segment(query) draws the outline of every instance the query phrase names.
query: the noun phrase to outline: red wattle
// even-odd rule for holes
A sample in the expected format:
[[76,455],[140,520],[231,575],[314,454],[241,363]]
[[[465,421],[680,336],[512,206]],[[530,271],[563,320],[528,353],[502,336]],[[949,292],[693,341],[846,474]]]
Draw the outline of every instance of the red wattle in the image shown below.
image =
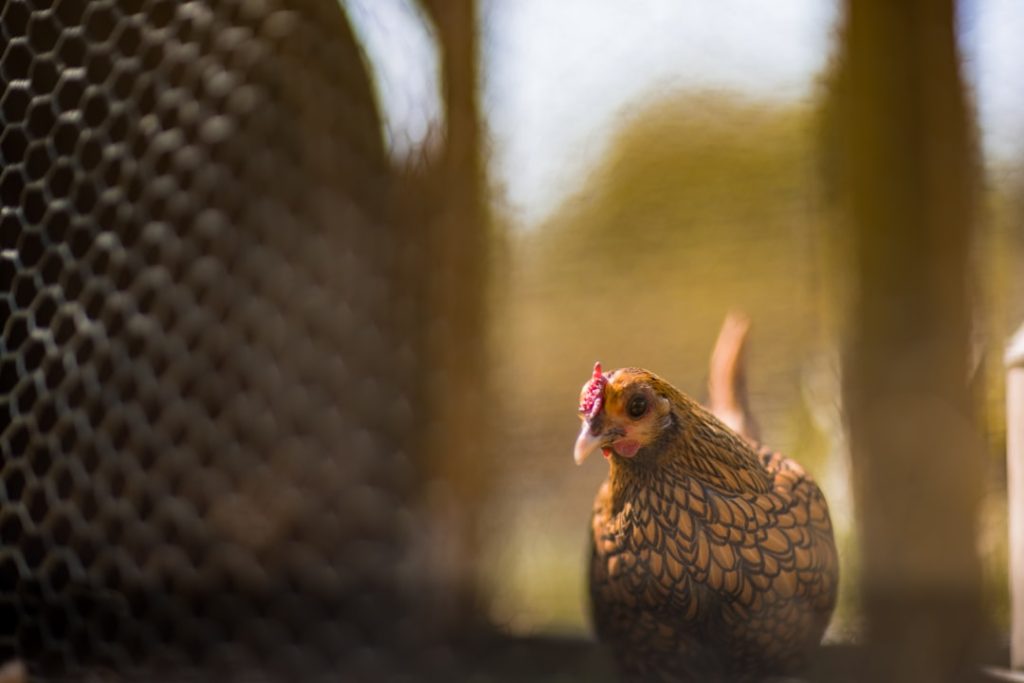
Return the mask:
[[612,447],[616,453],[624,457],[630,458],[636,455],[637,451],[639,450],[640,444],[638,441],[631,439],[621,439],[613,442]]

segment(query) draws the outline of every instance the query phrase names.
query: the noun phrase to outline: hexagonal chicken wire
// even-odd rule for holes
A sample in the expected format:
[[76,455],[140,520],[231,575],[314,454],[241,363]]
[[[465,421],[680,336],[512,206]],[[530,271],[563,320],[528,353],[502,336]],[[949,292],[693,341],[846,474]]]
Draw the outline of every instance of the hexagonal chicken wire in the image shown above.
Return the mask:
[[1,13],[0,181],[0,655],[25,657],[33,668],[69,672],[97,664],[121,670],[157,660],[217,665],[252,661],[319,662],[366,673],[383,667],[373,648],[403,642],[410,604],[400,581],[410,525],[406,507],[414,463],[409,442],[417,361],[415,331],[391,312],[405,309],[414,276],[393,263],[391,245],[400,235],[388,212],[389,175],[368,83],[345,19],[334,0],[186,2],[174,0],[38,0],[6,3]]

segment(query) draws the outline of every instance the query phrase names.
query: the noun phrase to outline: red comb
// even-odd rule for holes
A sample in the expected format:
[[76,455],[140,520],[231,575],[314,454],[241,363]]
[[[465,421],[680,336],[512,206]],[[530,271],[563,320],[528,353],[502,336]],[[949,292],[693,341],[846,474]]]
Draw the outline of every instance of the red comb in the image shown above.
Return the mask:
[[607,384],[607,380],[602,373],[601,364],[599,362],[595,363],[592,377],[585,386],[581,397],[580,406],[580,411],[589,421],[602,409],[604,389]]

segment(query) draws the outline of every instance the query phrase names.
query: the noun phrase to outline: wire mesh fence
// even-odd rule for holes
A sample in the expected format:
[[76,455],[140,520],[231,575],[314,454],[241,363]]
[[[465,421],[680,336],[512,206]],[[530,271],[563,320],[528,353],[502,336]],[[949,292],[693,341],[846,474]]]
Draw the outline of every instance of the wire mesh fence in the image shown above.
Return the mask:
[[409,541],[415,518],[410,512],[418,459],[412,434],[422,350],[415,322],[416,258],[396,258],[403,231],[390,209],[392,182],[367,75],[344,14],[334,0],[178,2],[174,0],[40,0],[2,3],[2,89],[0,278],[0,656],[26,658],[32,670],[60,674],[99,668],[122,673],[163,663],[223,671],[253,670],[271,662],[288,671],[344,671],[370,679],[395,665],[386,655],[422,639],[415,614],[425,590],[416,586]]

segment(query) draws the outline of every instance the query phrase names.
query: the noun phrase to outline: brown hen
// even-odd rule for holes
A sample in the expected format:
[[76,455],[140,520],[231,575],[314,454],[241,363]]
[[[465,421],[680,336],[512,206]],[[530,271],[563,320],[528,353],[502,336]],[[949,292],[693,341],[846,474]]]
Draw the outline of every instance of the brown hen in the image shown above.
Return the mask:
[[577,464],[600,448],[609,462],[609,476],[598,492],[593,512],[590,587],[594,621],[599,638],[609,646],[626,679],[680,681],[752,680],[797,670],[822,637],[835,603],[838,580],[838,563],[827,505],[819,488],[797,463],[767,449],[758,450],[707,410],[646,369],[627,368],[604,374],[597,365],[592,379],[583,388],[580,411],[584,421],[574,452]]

